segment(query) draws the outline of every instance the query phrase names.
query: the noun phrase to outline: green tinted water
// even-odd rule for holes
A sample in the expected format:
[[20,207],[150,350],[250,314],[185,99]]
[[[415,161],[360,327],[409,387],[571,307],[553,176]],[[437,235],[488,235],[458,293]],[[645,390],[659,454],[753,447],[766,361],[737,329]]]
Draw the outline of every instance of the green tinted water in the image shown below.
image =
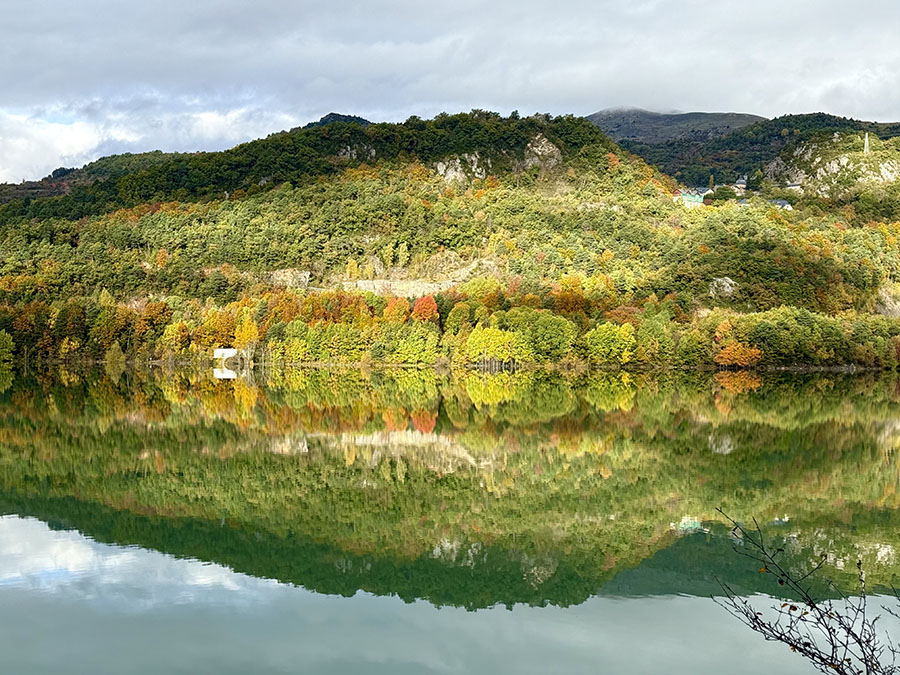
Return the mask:
[[653,376],[604,373],[568,378],[538,373],[442,376],[430,371],[342,372],[297,370],[224,383],[190,373],[76,374],[65,372],[15,382],[0,395],[0,613],[0,661],[11,672],[325,672],[761,672],[807,672],[802,661],[751,633],[711,601],[723,580],[745,594],[776,592],[771,579],[738,554],[716,507],[740,519],[758,518],[768,536],[783,542],[791,565],[800,571],[826,553],[829,577],[852,591],[856,558],[865,560],[871,586],[886,588],[895,580],[900,468],[900,392],[896,375],[759,376],[733,373]]

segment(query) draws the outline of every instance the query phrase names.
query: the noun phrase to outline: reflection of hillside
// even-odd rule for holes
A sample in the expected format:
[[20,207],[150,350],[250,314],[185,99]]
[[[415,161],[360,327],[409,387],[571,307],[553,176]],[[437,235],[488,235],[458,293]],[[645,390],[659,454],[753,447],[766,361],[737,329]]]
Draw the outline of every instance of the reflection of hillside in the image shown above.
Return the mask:
[[[711,522],[719,505],[737,517],[790,518],[787,532],[798,540],[797,565],[826,548],[835,565],[860,553],[870,562],[876,579],[888,579],[891,546],[897,546],[899,461],[894,431],[900,410],[895,377],[768,377],[739,388],[717,376],[651,376],[602,373],[570,380],[541,373],[441,378],[431,371],[384,373],[303,371],[272,376],[267,386],[239,382],[218,384],[180,373],[158,379],[131,373],[117,381],[70,376],[17,385],[0,398],[0,487],[9,511],[60,520],[96,536],[224,562],[251,573],[321,588],[352,588],[321,579],[323,570],[293,562],[312,546],[322,566],[381,570],[379,585],[361,576],[356,587],[477,607],[496,602],[573,602],[681,541],[669,527],[687,515]],[[469,603],[442,584],[465,574]],[[116,540],[120,520],[140,530]],[[182,528],[206,532],[204,541],[192,542]]]
[[400,460],[422,463],[432,472],[449,473],[467,468],[487,468],[491,466],[491,460],[481,457],[477,462],[463,446],[449,436],[412,430],[402,431],[384,431],[365,434],[351,434],[345,433],[335,436],[322,434],[314,436],[326,445],[343,451],[347,462],[353,464],[358,453],[362,455],[371,467],[377,466],[387,458],[393,458],[395,462]]
[[[600,594],[614,596],[638,596],[676,594],[709,596],[721,594],[721,580],[725,580],[736,593],[746,595],[757,593],[781,595],[786,592],[774,579],[759,575],[759,570],[733,551],[734,541],[725,526],[713,525],[711,533],[680,537],[641,562],[638,566],[620,573],[600,590]],[[855,589],[856,559],[862,559],[869,573],[869,591],[888,592],[897,585],[898,576],[896,571],[893,546],[850,541],[846,538],[842,541],[828,541],[828,554],[831,558],[842,557],[840,564],[827,567],[827,578],[845,589]],[[806,573],[822,553],[822,537],[834,533],[822,529],[816,530],[803,547],[797,537],[777,525],[765,529],[770,542],[786,549],[782,562],[799,577]],[[835,596],[835,590],[828,588],[825,575],[809,578],[817,594],[824,596]]]

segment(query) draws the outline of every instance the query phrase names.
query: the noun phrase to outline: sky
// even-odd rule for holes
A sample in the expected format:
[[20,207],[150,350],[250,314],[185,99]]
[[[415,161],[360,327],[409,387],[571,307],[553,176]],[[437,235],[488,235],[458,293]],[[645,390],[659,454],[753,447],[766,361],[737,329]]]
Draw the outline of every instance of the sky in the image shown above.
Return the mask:
[[314,120],[331,111],[360,115],[374,121],[401,121],[413,114],[425,117],[474,109],[585,115],[607,107],[633,106],[660,111],[738,111],[768,116],[819,111],[878,121],[900,121],[900,4],[892,0],[857,0],[850,5],[836,0],[557,0],[551,3],[528,0],[459,0],[425,3],[420,0],[254,0],[145,0],[141,3],[106,0],[40,0],[28,3],[0,0],[0,182],[40,179],[58,166],[79,166],[98,157],[119,152],[217,150]]

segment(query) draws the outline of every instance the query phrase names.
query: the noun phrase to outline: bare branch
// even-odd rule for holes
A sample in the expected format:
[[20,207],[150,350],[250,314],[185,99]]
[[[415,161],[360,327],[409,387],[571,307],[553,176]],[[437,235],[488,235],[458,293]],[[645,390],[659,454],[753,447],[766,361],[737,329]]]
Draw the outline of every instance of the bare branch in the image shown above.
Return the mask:
[[[870,617],[864,569],[861,560],[857,562],[857,595],[849,597],[827,579],[827,587],[839,596],[839,601],[817,597],[805,582],[825,565],[825,555],[805,574],[795,575],[778,561],[778,555],[784,551],[781,547],[773,551],[766,541],[759,523],[754,519],[751,531],[721,510],[716,510],[732,524],[732,533],[742,538],[744,547],[733,546],[735,551],[761,565],[759,572],[774,577],[782,591],[778,595],[790,595],[799,599],[774,605],[769,616],[759,611],[748,600],[737,595],[731,587],[720,581],[724,596],[713,600],[767,640],[781,642],[803,656],[823,673],[846,675],[900,675],[897,664],[898,650],[887,633],[878,629],[879,616]],[[900,619],[900,610],[884,607],[885,611]]]

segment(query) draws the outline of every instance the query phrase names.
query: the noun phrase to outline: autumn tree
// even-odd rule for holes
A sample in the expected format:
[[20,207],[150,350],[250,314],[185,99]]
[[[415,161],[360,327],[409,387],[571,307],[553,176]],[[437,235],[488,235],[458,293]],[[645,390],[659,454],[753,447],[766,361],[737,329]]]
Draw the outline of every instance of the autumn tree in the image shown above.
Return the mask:
[[730,341],[724,345],[714,358],[715,362],[720,365],[727,366],[736,366],[744,368],[752,366],[758,363],[762,357],[762,353],[759,349],[737,341]]
[[606,321],[583,336],[582,342],[589,362],[599,365],[604,364],[625,364],[631,360],[636,346],[634,327],[630,324],[617,325]]
[[239,313],[239,317],[234,330],[234,339],[233,344],[235,348],[242,349],[253,350],[259,339],[259,328],[251,313],[250,308],[244,306]]
[[388,322],[401,323],[405,322],[409,316],[410,309],[408,300],[405,298],[390,298],[384,310],[383,315]]
[[437,304],[432,295],[426,295],[417,299],[412,310],[412,319],[419,321],[423,321],[438,322],[439,316]]

